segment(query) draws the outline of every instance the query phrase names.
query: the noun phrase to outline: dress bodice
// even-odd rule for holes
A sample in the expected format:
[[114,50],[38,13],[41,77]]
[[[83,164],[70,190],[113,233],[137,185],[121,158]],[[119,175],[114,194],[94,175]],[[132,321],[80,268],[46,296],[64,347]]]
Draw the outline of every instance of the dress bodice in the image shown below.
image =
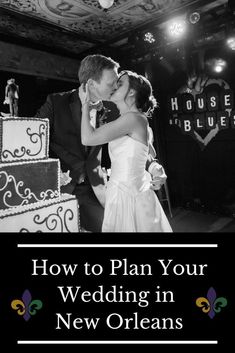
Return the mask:
[[155,193],[150,187],[151,176],[146,170],[146,163],[149,152],[149,147],[143,143],[134,139],[127,135],[109,142],[109,151],[111,162],[111,175],[107,186],[104,219],[101,232],[173,232],[162,207]]
[[126,134],[125,136],[118,138],[114,140],[109,143],[109,153],[111,161],[111,175],[110,180],[120,183],[120,182],[133,189],[137,192],[143,191],[149,187],[150,175],[146,172],[145,168],[149,150],[148,146],[141,142],[136,140]]

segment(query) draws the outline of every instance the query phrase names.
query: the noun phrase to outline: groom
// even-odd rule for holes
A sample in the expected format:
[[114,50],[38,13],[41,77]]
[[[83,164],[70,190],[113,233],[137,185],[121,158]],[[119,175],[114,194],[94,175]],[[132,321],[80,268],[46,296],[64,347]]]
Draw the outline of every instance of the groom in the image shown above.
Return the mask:
[[[94,232],[100,232],[103,220],[104,211],[105,195],[104,175],[101,166],[101,160],[102,146],[87,147],[82,145],[81,140],[81,102],[79,97],[84,85],[90,78],[96,94],[93,98],[94,102],[101,100],[108,101],[113,93],[117,88],[118,72],[119,64],[110,58],[97,54],[85,57],[82,61],[79,68],[78,75],[80,87],[68,92],[50,94],[45,102],[37,112],[35,116],[39,118],[48,118],[50,122],[50,130],[49,153],[51,158],[59,158],[61,163],[61,168],[63,172],[70,170],[70,175],[72,179],[69,185],[61,188],[61,192],[67,192],[76,195],[79,202],[81,223],[82,228]],[[150,158],[147,167],[150,167],[153,179],[157,183],[156,190],[165,182],[166,177],[163,168],[155,161]],[[106,114],[108,122],[118,115],[116,113],[112,114],[113,109],[100,109],[93,118],[93,122],[97,127]],[[115,109],[115,105],[109,102],[106,102],[107,106]]]

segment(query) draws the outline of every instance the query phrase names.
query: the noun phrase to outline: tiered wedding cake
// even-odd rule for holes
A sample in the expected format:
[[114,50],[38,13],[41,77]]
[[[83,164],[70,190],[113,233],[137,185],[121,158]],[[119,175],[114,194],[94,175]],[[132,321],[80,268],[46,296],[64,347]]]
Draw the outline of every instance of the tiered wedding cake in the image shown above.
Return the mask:
[[0,232],[76,232],[80,231],[79,217],[79,210],[77,200],[74,195],[64,194],[60,194],[60,164],[58,159],[52,159],[48,158],[49,137],[49,121],[45,119],[28,118],[0,117]]

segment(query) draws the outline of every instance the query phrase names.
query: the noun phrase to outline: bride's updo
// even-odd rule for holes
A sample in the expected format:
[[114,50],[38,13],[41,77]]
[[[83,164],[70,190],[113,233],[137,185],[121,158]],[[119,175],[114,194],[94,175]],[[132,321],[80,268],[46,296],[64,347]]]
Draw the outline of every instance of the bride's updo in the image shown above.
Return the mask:
[[150,81],[145,77],[134,72],[127,70],[123,70],[120,74],[119,78],[124,75],[128,75],[129,81],[129,90],[132,89],[136,92],[135,99],[136,106],[141,112],[145,113],[149,116],[151,116],[154,110],[157,105],[157,102],[153,95],[152,88]]

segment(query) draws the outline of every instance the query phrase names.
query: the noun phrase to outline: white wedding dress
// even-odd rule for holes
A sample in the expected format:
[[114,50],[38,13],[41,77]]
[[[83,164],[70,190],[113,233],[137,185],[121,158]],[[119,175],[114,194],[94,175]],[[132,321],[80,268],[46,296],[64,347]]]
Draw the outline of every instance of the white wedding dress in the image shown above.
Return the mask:
[[109,142],[109,153],[111,161],[111,175],[107,185],[104,219],[102,227],[102,232],[172,232],[172,229],[161,205],[154,191],[150,187],[151,175],[145,170],[149,147],[127,135]]

